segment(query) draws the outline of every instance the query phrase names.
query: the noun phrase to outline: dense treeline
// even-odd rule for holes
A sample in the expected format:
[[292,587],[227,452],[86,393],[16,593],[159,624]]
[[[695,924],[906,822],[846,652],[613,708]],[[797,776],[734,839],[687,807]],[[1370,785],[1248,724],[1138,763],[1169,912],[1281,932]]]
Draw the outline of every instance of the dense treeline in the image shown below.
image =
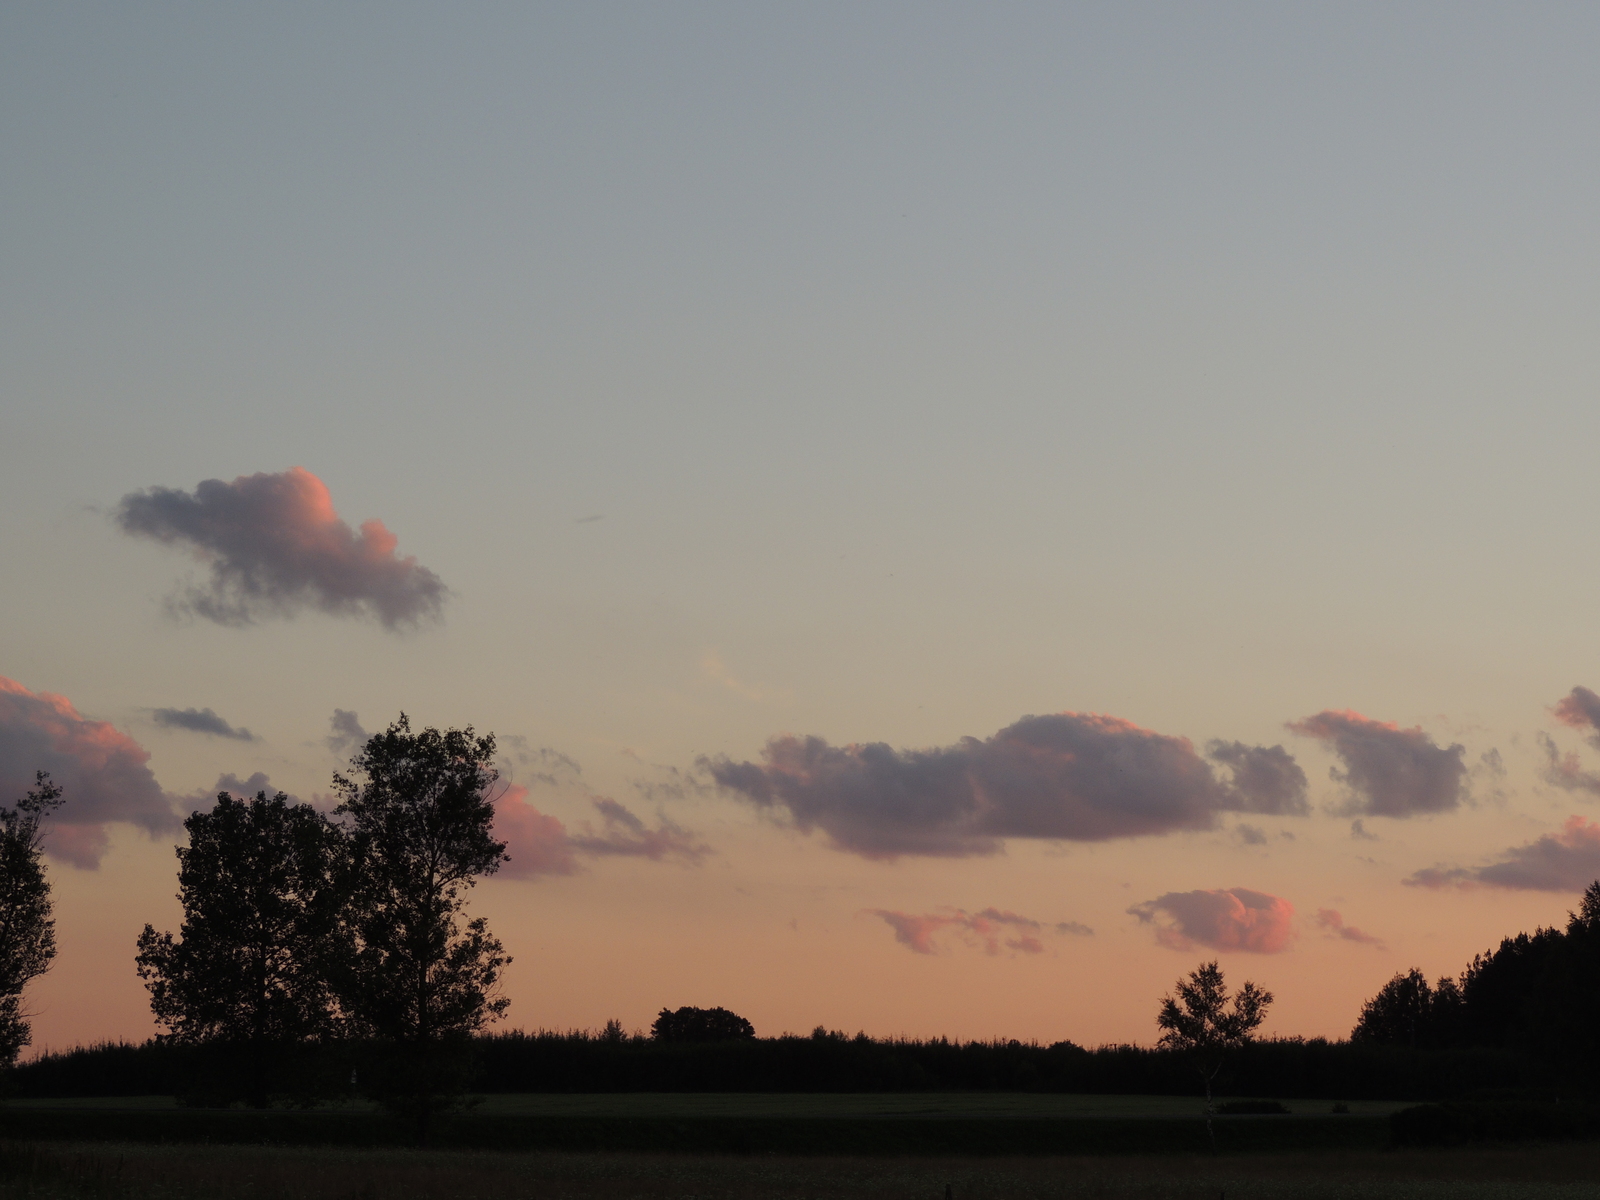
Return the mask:
[[1505,938],[1494,951],[1476,956],[1457,979],[1441,978],[1432,986],[1418,969],[1397,975],[1365,1005],[1351,1037],[1354,1043],[1424,1049],[1489,1048],[1513,1052],[1542,1063],[1562,1077],[1578,1080],[1595,1078],[1600,1064],[1600,1021],[1596,1021],[1596,1001],[1600,996],[1600,881],[1587,888],[1577,912],[1570,915],[1565,929],[1546,928]]
[[[716,1092],[1036,1091],[1099,1094],[1196,1095],[1195,1073],[1186,1055],[1130,1045],[1086,1050],[1069,1043],[973,1042],[871,1038],[818,1031],[811,1035],[687,1044],[582,1032],[503,1033],[476,1038],[472,1089],[483,1093]],[[1272,1039],[1251,1043],[1232,1054],[1217,1083],[1220,1094],[1319,1099],[1445,1099],[1493,1089],[1525,1089],[1553,1086],[1553,1076],[1537,1063],[1508,1051],[1419,1049],[1317,1039]],[[11,1083],[23,1097],[173,1094],[206,1104],[205,1083],[217,1070],[207,1048],[152,1041],[141,1045],[109,1044],[44,1055],[15,1069]],[[305,1065],[324,1076],[345,1076],[361,1060],[362,1046],[327,1048]]]

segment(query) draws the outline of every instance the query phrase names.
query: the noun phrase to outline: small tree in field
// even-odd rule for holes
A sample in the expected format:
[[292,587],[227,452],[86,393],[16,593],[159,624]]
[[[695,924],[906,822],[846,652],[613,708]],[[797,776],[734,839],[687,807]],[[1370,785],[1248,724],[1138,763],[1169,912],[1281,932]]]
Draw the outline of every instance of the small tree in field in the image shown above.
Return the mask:
[[1158,1044],[1188,1054],[1205,1082],[1207,1129],[1214,1146],[1212,1085],[1228,1052],[1247,1043],[1263,1021],[1274,996],[1251,982],[1245,983],[1229,1005],[1230,995],[1218,962],[1205,963],[1175,985],[1176,996],[1163,997],[1156,1023],[1163,1031]]
[[383,733],[373,736],[351,761],[352,777],[335,776],[334,785],[342,801],[336,813],[349,817],[355,883],[348,915],[356,949],[338,983],[341,1005],[359,1030],[385,1046],[384,1059],[368,1072],[368,1087],[391,1108],[415,1119],[419,1139],[425,1139],[431,1114],[449,1105],[465,1088],[470,1038],[510,1005],[498,988],[508,958],[482,918],[459,922],[467,890],[506,861],[505,845],[493,838],[494,737],[476,737],[472,728],[413,732],[404,714]]
[[9,1067],[30,1040],[30,1029],[20,1004],[25,985],[47,970],[56,952],[50,887],[41,862],[42,819],[61,803],[61,789],[52,783],[47,772],[36,773],[36,786],[10,808],[0,808],[0,1068]]

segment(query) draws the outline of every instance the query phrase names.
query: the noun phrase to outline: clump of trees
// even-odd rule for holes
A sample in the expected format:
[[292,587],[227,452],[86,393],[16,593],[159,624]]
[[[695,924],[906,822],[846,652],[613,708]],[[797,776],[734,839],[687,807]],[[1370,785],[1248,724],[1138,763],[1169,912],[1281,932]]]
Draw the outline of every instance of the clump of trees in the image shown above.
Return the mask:
[[22,995],[26,984],[46,972],[56,952],[50,888],[42,863],[43,819],[61,803],[62,791],[43,771],[36,773],[36,786],[8,808],[0,806],[0,1068],[10,1067],[32,1036],[22,1005]]
[[1419,969],[1397,974],[1365,1004],[1350,1037],[1357,1044],[1423,1049],[1496,1048],[1517,1052],[1560,1067],[1576,1077],[1591,1076],[1600,1065],[1600,1028],[1594,1020],[1595,997],[1600,994],[1600,884],[1598,880],[1584,892],[1578,911],[1571,913],[1564,929],[1545,928],[1503,939],[1495,950],[1476,956],[1455,980],[1445,977],[1431,985]]
[[651,1037],[659,1042],[702,1043],[755,1039],[754,1027],[748,1020],[722,1007],[707,1009],[686,1006],[675,1010],[662,1009],[651,1028]]
[[336,1087],[348,1069],[363,1091],[414,1121],[423,1139],[433,1114],[455,1103],[468,1084],[473,1037],[509,1006],[499,987],[508,958],[482,918],[463,919],[466,891],[506,860],[504,844],[493,839],[494,738],[463,729],[413,731],[404,714],[383,733],[373,736],[334,783],[340,802],[332,817],[280,795],[243,800],[222,792],[210,813],[195,812],[185,823],[190,844],[178,851],[184,921],[177,937],[147,925],[139,939],[136,963],[168,1042],[210,1047],[213,1066],[199,1089],[202,1102],[308,1102]]

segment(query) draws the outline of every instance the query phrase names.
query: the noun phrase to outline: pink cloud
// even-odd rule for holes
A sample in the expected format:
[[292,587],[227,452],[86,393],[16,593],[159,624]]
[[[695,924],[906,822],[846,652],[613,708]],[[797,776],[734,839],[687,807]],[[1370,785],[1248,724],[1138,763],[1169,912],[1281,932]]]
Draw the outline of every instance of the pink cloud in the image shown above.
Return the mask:
[[501,865],[498,875],[505,878],[524,879],[550,874],[572,874],[578,867],[563,823],[554,816],[542,813],[526,800],[528,788],[512,784],[495,802],[494,835],[506,843],[509,861]]
[[1322,908],[1317,911],[1315,919],[1318,926],[1327,931],[1332,936],[1358,943],[1372,945],[1382,950],[1383,942],[1378,938],[1368,934],[1356,927],[1345,924],[1341,914],[1336,910]]
[[153,837],[176,830],[181,824],[172,804],[148,768],[149,755],[137,742],[108,723],[84,718],[66,697],[45,692],[36,693],[14,681],[0,676],[0,795],[13,800],[34,784],[34,771],[45,770],[64,791],[65,804],[48,820],[45,848],[49,856],[86,870],[97,867],[109,844],[106,825],[121,821],[137,825]]
[[1287,949],[1293,937],[1291,926],[1293,907],[1287,900],[1249,889],[1236,887],[1231,889],[1203,890],[1167,894],[1127,909],[1143,923],[1154,924],[1158,943],[1176,950],[1191,950],[1196,943],[1220,950],[1236,950],[1260,953],[1278,953]]
[[1419,728],[1403,729],[1394,724],[1370,719],[1356,712],[1327,710],[1286,726],[1293,732],[1328,743],[1342,762],[1344,770],[1330,770],[1331,778],[1348,786],[1352,798],[1345,814],[1402,817],[1455,809],[1464,797],[1467,772],[1462,744],[1440,747]]
[[123,532],[171,544],[184,544],[211,569],[209,587],[192,589],[173,604],[175,608],[223,624],[242,625],[265,616],[289,616],[307,607],[342,616],[372,615],[390,629],[438,618],[448,589],[434,572],[396,554],[397,538],[378,520],[365,521],[355,533],[337,514],[325,483],[304,468],[239,477],[230,483],[215,479],[201,482],[192,494],[178,489],[153,488],[123,496],[116,517]]
[[1555,892],[1581,892],[1600,877],[1600,824],[1575,815],[1569,817],[1559,833],[1547,834],[1527,844],[1504,851],[1496,862],[1474,868],[1436,866],[1418,871],[1404,881],[1407,885],[1432,889],[1448,888],[1469,889],[1478,887]]
[[694,864],[711,851],[709,846],[697,840],[693,832],[662,818],[654,829],[618,802],[602,796],[589,797],[602,820],[598,829],[589,821],[580,822],[578,833],[570,832],[559,818],[541,812],[527,800],[528,788],[513,784],[495,802],[495,836],[505,842],[510,859],[497,874],[515,880],[555,874],[570,874],[578,870],[578,856],[609,857],[643,857],[657,862],[670,857]]
[[[937,953],[936,935],[946,929],[960,930],[964,940],[981,947],[988,956],[999,955],[1002,946],[1021,953],[1034,954],[1044,953],[1044,946],[1039,934],[1045,930],[1041,922],[1016,913],[990,907],[975,913],[955,908],[942,909],[936,913],[914,914],[882,909],[863,910],[866,914],[881,918],[890,926],[898,943],[906,946],[916,953],[931,955]],[[1091,930],[1072,921],[1056,925],[1057,933],[1093,934]]]

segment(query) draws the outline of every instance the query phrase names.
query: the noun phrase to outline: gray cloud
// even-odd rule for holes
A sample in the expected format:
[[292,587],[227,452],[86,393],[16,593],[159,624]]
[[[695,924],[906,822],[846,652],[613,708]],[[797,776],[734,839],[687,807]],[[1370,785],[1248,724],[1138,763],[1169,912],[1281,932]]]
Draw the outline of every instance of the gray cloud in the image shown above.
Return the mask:
[[688,862],[697,862],[712,850],[710,846],[698,840],[693,832],[677,825],[658,812],[658,825],[653,829],[620,803],[607,797],[594,796],[590,799],[601,819],[601,826],[597,831],[589,821],[581,822],[582,833],[569,834],[568,842],[576,852],[598,856],[644,857],[657,862],[670,856]]
[[221,624],[243,625],[268,616],[288,617],[308,608],[339,616],[371,616],[390,630],[440,617],[447,590],[439,577],[410,558],[396,556],[396,539],[379,520],[368,520],[355,532],[335,512],[327,487],[309,471],[296,467],[282,473],[241,476],[230,483],[215,479],[201,482],[192,494],[178,489],[153,488],[123,496],[115,517],[124,533],[187,547],[211,568],[209,586],[191,589],[172,603],[174,608]]
[[1466,889],[1478,887],[1555,892],[1581,892],[1600,877],[1600,825],[1575,815],[1567,820],[1560,832],[1544,835],[1532,842],[1505,850],[1494,863],[1472,868],[1438,866],[1417,871],[1404,881],[1407,885],[1435,889],[1451,887]]
[[1560,722],[1572,728],[1588,732],[1587,740],[1593,745],[1600,749],[1600,695],[1585,687],[1576,686],[1553,708],[1553,713]]
[[355,712],[336,708],[330,720],[330,733],[323,741],[330,751],[339,756],[349,756],[363,748],[372,736],[361,726]]
[[1440,747],[1419,728],[1401,729],[1393,724],[1369,719],[1356,712],[1329,710],[1287,725],[1294,732],[1329,744],[1340,759],[1345,770],[1330,769],[1330,778],[1347,786],[1351,796],[1344,815],[1403,817],[1454,810],[1465,796],[1467,772],[1462,744]]
[[176,830],[181,823],[170,800],[146,765],[149,755],[137,742],[108,723],[84,718],[64,696],[36,692],[0,676],[0,796],[12,801],[34,785],[34,772],[44,770],[64,789],[65,804],[49,819],[45,848],[49,855],[83,869],[95,869],[109,846],[108,824],[128,821],[153,837]]
[[1257,827],[1242,823],[1234,827],[1234,832],[1241,842],[1247,845],[1263,845],[1267,843],[1268,839],[1264,831]]
[[823,830],[837,848],[872,858],[891,859],[900,855],[963,856],[996,852],[1005,837],[1088,841],[1214,828],[1222,811],[1294,812],[1294,789],[1285,787],[1281,747],[1257,757],[1248,746],[1229,753],[1231,781],[1223,782],[1187,740],[1154,733],[1115,717],[1065,713],[1025,717],[984,741],[968,737],[949,747],[902,751],[881,743],[835,747],[818,737],[775,736],[764,749],[762,764],[703,758],[699,764],[719,786],[770,812],[783,812],[800,831]]
[[154,709],[152,715],[155,724],[165,728],[179,729],[208,734],[244,741],[256,740],[250,731],[242,727],[236,728],[208,707],[204,709],[189,709],[161,708]]
[[[220,793],[225,792],[238,799],[251,799],[264,792],[269,797],[275,796],[282,790],[273,786],[267,773],[258,771],[242,779],[232,772],[221,774],[209,789],[203,789],[182,797],[175,797],[176,802],[189,811],[201,810],[209,811]],[[292,794],[284,793],[290,803],[301,803],[300,798]],[[313,797],[319,804],[325,799],[331,802],[331,797]]]
[[1227,766],[1232,774],[1233,787],[1240,799],[1233,807],[1240,811],[1280,815],[1306,815],[1309,811],[1307,796],[1308,780],[1302,768],[1280,744],[1269,747],[1249,746],[1242,743],[1214,740],[1207,745],[1207,756]]

